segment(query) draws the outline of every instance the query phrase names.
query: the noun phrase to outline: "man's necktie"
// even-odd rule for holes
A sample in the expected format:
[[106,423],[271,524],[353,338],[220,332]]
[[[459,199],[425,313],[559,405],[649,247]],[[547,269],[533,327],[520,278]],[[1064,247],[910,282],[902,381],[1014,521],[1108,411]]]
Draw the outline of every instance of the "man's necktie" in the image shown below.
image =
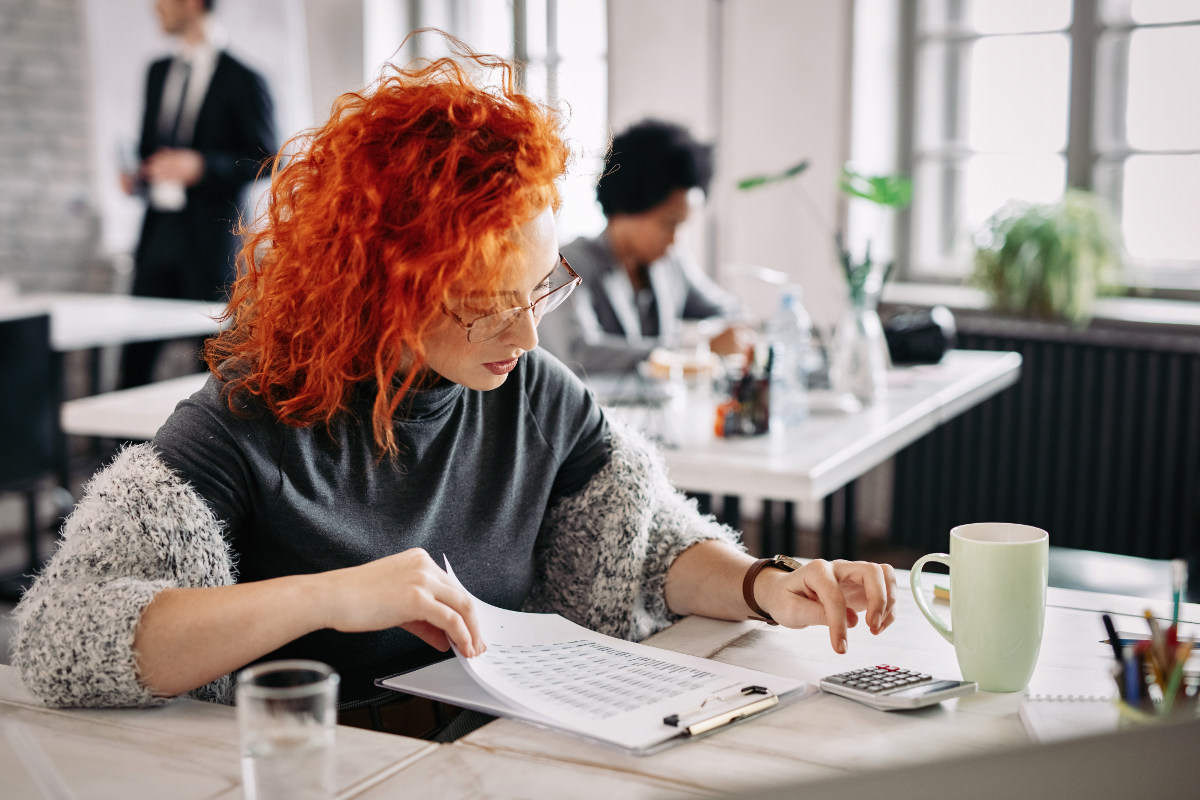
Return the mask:
[[180,144],[179,140],[180,126],[186,105],[191,69],[189,62],[183,61],[179,63],[179,68],[182,72],[183,77],[173,121],[164,140],[164,146],[176,146]]

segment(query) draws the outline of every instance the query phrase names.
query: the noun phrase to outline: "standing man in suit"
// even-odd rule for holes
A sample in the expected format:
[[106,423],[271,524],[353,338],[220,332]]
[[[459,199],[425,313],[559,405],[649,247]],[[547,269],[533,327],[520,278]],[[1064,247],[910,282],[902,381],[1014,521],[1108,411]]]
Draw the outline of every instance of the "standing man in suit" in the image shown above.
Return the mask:
[[[135,257],[132,295],[221,301],[234,277],[237,239],[234,233],[247,188],[276,149],[272,101],[263,77],[222,49],[223,38],[212,16],[214,0],[156,0],[155,7],[163,31],[179,40],[176,55],[156,61],[149,67],[137,175],[123,177],[126,192],[144,194],[148,205]],[[122,385],[128,387],[150,382],[162,342],[127,345],[122,365]]]

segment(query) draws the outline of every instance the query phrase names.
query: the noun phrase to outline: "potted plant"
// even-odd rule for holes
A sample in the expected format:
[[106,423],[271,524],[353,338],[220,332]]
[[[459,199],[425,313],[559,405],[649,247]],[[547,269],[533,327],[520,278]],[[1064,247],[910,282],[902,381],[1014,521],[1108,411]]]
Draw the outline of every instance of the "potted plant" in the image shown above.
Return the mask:
[[[912,194],[912,184],[909,178],[899,175],[865,175],[844,164],[838,183],[839,189],[849,197],[862,199],[880,206],[902,209],[910,205]],[[893,264],[882,265],[872,260],[869,240],[861,258],[855,258],[845,244],[841,231],[834,230],[833,237],[838,259],[846,276],[851,303],[862,304],[868,277],[877,275],[881,286]],[[790,181],[807,170],[809,162],[804,160],[780,172],[744,178],[737,183],[738,190],[748,190],[771,184]],[[809,211],[824,228],[825,223],[809,197],[797,183],[798,196],[807,204]]]
[[[876,309],[883,286],[892,267],[892,262],[882,263],[874,261],[869,240],[861,257],[856,257],[848,248],[840,231],[835,230],[832,235],[838,259],[846,278],[849,303],[845,317],[837,327],[830,367],[830,379],[835,391],[851,393],[861,401],[870,402],[886,387],[886,372],[889,362],[886,340]],[[903,175],[867,175],[843,165],[838,185],[843,194],[870,202],[884,208],[904,209],[912,201],[912,182]],[[803,161],[778,173],[749,177],[738,182],[738,189],[745,190],[780,182],[791,182],[813,216],[823,224],[820,214],[808,195],[792,180],[807,170],[808,162]]]
[[1098,196],[1082,189],[1068,189],[1061,201],[1051,204],[1034,204],[1018,201],[1011,202],[992,215],[977,233],[972,282],[984,290],[994,308],[1002,312],[1045,319],[1061,319],[1081,326],[1090,320],[1096,296],[1116,290],[1122,266],[1122,244],[1118,225]]

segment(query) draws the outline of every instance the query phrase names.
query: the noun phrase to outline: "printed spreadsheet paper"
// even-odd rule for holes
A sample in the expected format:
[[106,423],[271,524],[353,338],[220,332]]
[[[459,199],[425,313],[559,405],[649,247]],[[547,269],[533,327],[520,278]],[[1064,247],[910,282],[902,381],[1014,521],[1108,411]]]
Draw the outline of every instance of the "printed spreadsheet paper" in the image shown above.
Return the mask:
[[476,599],[487,652],[469,660],[455,650],[457,658],[377,681],[382,686],[586,736],[631,752],[649,752],[679,736],[679,728],[665,724],[662,718],[719,703],[712,698],[734,698],[745,686],[764,686],[783,700],[795,700],[811,691],[804,682],[614,638],[588,630],[558,615],[515,612],[495,607]]

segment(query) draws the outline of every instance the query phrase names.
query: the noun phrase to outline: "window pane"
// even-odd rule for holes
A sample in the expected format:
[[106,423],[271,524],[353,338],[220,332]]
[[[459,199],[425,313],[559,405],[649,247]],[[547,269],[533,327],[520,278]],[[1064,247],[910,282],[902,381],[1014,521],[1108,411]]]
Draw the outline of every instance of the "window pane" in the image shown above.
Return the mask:
[[546,0],[526,0],[526,50],[529,60],[545,60],[547,53],[547,21]]
[[1035,156],[1001,156],[990,155],[973,157],[967,161],[964,170],[963,221],[973,233],[991,214],[1011,200],[1017,199],[1033,203],[1051,203],[1061,198],[1065,185],[1065,159],[1057,155]]
[[1132,0],[1132,20],[1139,24],[1145,24],[1194,20],[1200,19],[1200,7],[1195,0]]
[[914,230],[914,267],[925,274],[962,275],[967,271],[971,262],[974,235],[988,217],[1013,199],[1037,203],[1049,203],[1061,198],[1065,185],[1065,160],[1059,155],[1030,156],[988,155],[969,158],[958,167],[949,162],[928,161],[917,168],[914,180],[914,200],[912,210]]
[[959,63],[963,57],[963,45],[934,43],[921,49],[918,61],[918,84],[920,88],[917,101],[916,142],[919,150],[939,149],[948,144],[955,144],[960,137],[963,126],[956,93],[951,90],[951,83],[957,83],[956,77]]
[[953,164],[939,161],[930,161],[920,165],[915,169],[911,216],[913,223],[913,270],[925,274],[958,276],[962,271],[961,266],[955,266],[956,251],[965,255],[966,232],[962,231],[952,199],[959,194],[959,172]]
[[583,234],[593,234],[604,227],[604,219],[595,197],[595,184],[600,172],[608,142],[607,121],[607,79],[606,62],[603,57],[569,58],[560,63],[558,72],[560,104],[568,118],[566,136],[574,158],[570,165],[567,179],[561,187],[564,202],[558,220],[559,237],[565,242]]
[[544,61],[526,63],[524,70],[524,92],[541,102],[546,102],[551,99],[548,96],[548,79],[547,66]]
[[920,4],[920,24],[922,32],[941,33],[968,30],[986,34],[1001,33],[1019,33],[1065,29],[1072,19],[1071,0],[924,0]]
[[468,43],[482,52],[496,54],[509,58],[513,56],[513,15],[510,3],[490,0],[469,4],[469,17],[471,21]]
[[919,4],[919,30],[928,33],[940,33],[960,28],[964,15],[961,3],[956,0],[922,0]]
[[1197,93],[1197,79],[1200,75],[1200,27],[1135,30],[1130,41],[1127,111],[1127,129],[1129,145],[1140,150],[1200,148],[1200,107],[1193,101],[1183,100]]
[[1015,33],[1039,31],[1060,30],[1069,26],[1072,16],[1070,0],[977,0],[971,4],[969,16],[972,29],[982,33]]
[[1122,220],[1126,246],[1133,259],[1200,260],[1200,228],[1197,224],[1200,208],[1195,187],[1200,185],[1200,155],[1182,156],[1133,156],[1125,163]]
[[1069,66],[1069,42],[1063,34],[1005,37],[980,40],[972,50],[969,83],[969,143],[972,149],[989,152],[1044,152],[1062,150],[1066,145]]
[[564,57],[603,56],[607,50],[607,26],[605,0],[561,0],[557,3],[558,25],[558,50]]

